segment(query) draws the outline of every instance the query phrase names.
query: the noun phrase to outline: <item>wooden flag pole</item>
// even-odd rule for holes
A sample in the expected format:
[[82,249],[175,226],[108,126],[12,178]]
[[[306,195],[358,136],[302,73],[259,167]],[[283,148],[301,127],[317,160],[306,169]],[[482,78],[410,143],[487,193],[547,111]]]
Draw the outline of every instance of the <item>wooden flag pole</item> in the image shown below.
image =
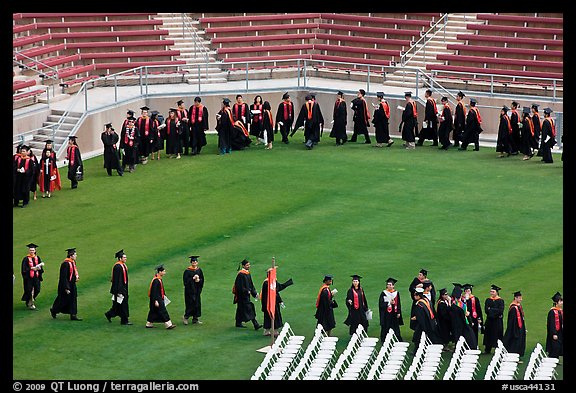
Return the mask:
[[[275,337],[274,324],[275,314],[274,317],[271,318],[271,349],[273,346],[275,341]],[[272,260],[272,269],[276,268],[275,267],[275,258],[273,255]],[[273,283],[269,282],[268,281],[269,291],[267,299],[270,299],[270,287],[272,284]],[[275,303],[274,306],[275,308]]]

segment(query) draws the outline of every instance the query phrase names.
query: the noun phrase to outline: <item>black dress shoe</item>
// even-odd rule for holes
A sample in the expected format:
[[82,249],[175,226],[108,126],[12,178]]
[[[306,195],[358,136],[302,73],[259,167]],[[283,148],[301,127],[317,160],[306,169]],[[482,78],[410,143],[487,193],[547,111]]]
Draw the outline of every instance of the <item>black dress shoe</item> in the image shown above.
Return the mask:
[[256,324],[255,326],[254,324],[254,329],[257,330],[258,330],[263,327],[262,326],[261,324]]
[[235,326],[238,328],[245,328],[247,327],[241,324],[236,324]]
[[56,319],[56,313],[52,310],[54,309],[50,308],[50,312],[53,319]]
[[76,321],[82,321],[82,319],[77,317],[76,315],[72,315],[70,318],[71,320]]
[[109,322],[111,323],[112,322],[111,318],[107,312],[104,313],[104,314],[108,321]]
[[124,322],[120,324],[122,325],[133,325],[133,323],[132,323],[128,321],[129,322]]

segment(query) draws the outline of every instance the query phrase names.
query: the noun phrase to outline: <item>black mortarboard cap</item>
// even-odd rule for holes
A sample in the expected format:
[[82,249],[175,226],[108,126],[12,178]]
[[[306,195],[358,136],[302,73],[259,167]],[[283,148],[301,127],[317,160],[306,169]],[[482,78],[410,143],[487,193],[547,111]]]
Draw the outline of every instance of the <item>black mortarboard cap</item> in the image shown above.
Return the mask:
[[315,99],[316,95],[316,93],[314,92],[310,92],[309,94],[312,99]]
[[460,287],[461,289],[462,285],[463,284],[457,283],[452,283],[452,285],[454,285],[456,287]]
[[201,102],[201,97],[197,96],[194,98],[194,102]]
[[552,297],[553,302],[557,303],[561,298],[562,300],[562,295],[558,292],[556,292]]
[[447,292],[446,288],[441,288],[439,292],[439,296],[444,296],[442,295],[447,294]]
[[68,138],[69,140],[73,140],[77,139],[77,136],[75,135],[70,136]]
[[475,105],[477,102],[478,101],[474,98],[470,98],[470,103],[471,105]]
[[444,97],[441,97],[441,101],[443,102],[448,101],[448,98],[446,96],[442,96]]
[[146,106],[144,106],[140,108],[142,111],[148,111],[150,108]]
[[231,101],[229,100],[231,99],[225,98],[223,100],[224,105],[225,104],[230,104]]
[[76,248],[68,248],[67,250],[66,248],[67,254],[69,256],[73,255],[76,251]]
[[170,108],[169,111],[169,112],[173,112],[176,113],[177,111],[178,110],[174,108]]
[[505,105],[503,105],[502,110],[506,112],[510,110],[510,108]]
[[123,257],[124,253],[124,252],[123,248],[122,250],[120,250],[115,253],[115,257],[119,259]]
[[362,279],[362,276],[360,276],[356,274],[350,276],[354,279],[353,280],[355,279],[358,280]]
[[462,288],[459,286],[455,286],[453,289],[451,296],[455,298],[460,298],[462,294]]
[[289,92],[287,92],[282,95],[282,99],[284,100],[290,97],[291,96],[287,93]]
[[463,284],[462,287],[464,290],[467,289],[472,289],[473,285],[471,284],[465,283],[467,284]]
[[425,288],[432,286],[432,282],[430,281],[426,281],[422,283],[422,287]]
[[155,267],[156,272],[164,271],[165,269],[163,264],[161,264]]
[[465,97],[465,94],[461,91],[460,90],[457,94],[457,96],[460,96],[461,98]]
[[412,92],[410,91],[408,91],[404,93],[405,95],[405,97],[410,97],[412,96]]
[[548,108],[544,108],[543,112],[546,114],[549,114],[553,112],[553,110],[551,108],[547,107]]
[[333,276],[328,274],[326,276],[325,274],[323,281],[325,282],[329,280],[333,280]]
[[305,100],[308,101],[312,99],[312,96],[309,94],[305,96]]
[[133,116],[129,117],[128,116],[127,120],[132,121],[136,121],[137,119]]
[[365,96],[366,92],[364,89],[359,89],[358,91],[364,96]]
[[27,145],[23,144],[21,145],[20,146],[20,150],[28,150],[29,148]]
[[245,264],[250,263],[246,258],[241,261],[242,266],[247,265]]
[[423,269],[421,269],[420,272],[421,273],[426,276],[427,276],[428,272],[427,270]]
[[514,101],[512,101],[511,105],[517,107],[519,106],[518,102]]
[[129,115],[133,115],[134,113],[135,112],[131,110],[127,110],[127,114]]
[[538,110],[538,108],[540,105],[536,103],[532,103],[531,105],[531,109],[532,108],[536,110]]
[[198,261],[199,256],[195,255],[191,255],[193,256],[189,256],[191,262],[196,261]]
[[523,113],[526,114],[530,114],[530,107],[523,107]]
[[498,291],[502,290],[501,289],[501,288],[493,284],[491,285],[491,289]]
[[377,92],[376,94],[377,98],[383,98],[384,96],[384,92]]
[[26,247],[31,248],[36,248],[39,246],[33,243],[30,243],[26,245],[28,246]]
[[112,123],[108,123],[104,125],[106,126],[104,127],[108,128],[111,128],[112,127]]
[[183,100],[179,100],[175,103],[177,103],[177,105],[180,105],[185,102]]
[[158,115],[159,113],[158,111],[154,110],[150,112],[151,116],[153,117]]
[[522,296],[521,292],[519,291],[517,291],[513,293],[514,297],[521,296]]
[[342,97],[344,94],[342,91],[338,91],[337,94],[337,95]]
[[398,281],[397,280],[391,277],[389,277],[386,281],[386,283],[390,283],[394,284]]

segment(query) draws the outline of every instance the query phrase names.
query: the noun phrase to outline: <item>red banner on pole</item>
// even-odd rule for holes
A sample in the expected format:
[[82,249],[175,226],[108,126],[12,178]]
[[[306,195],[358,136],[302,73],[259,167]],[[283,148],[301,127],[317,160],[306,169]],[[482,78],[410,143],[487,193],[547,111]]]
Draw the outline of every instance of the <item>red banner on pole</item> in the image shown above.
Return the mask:
[[276,301],[276,268],[274,267],[269,269],[267,273],[268,279],[268,286],[267,291],[268,289],[267,304],[267,310],[272,320],[274,320],[275,315]]

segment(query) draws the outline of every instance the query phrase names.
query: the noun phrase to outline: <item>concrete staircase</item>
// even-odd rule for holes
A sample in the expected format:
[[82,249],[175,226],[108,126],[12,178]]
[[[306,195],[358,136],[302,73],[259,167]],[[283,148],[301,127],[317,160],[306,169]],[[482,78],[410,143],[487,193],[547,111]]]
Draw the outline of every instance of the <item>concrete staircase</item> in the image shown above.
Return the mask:
[[26,143],[35,151],[39,151],[41,152],[45,145],[46,140],[54,140],[54,150],[57,151],[64,144],[68,143],[67,139],[69,134],[80,119],[83,113],[76,113],[70,112],[58,129],[54,132],[52,127],[57,125],[64,113],[64,110],[55,110],[53,109],[45,122],[43,122],[43,128],[38,133],[34,134],[33,139]]
[[[419,68],[426,72],[426,64],[443,64],[442,60],[436,60],[436,55],[441,54],[453,53],[454,52],[446,49],[446,45],[459,42],[456,38],[457,34],[463,34],[468,32],[466,25],[470,23],[481,23],[476,18],[476,13],[449,13],[448,20],[444,30],[439,32],[431,39],[427,43],[424,47],[405,64],[405,66]],[[403,86],[409,84],[415,85],[416,79],[415,74],[404,71],[401,66],[392,74],[388,75],[385,84],[392,86]],[[420,82],[419,86],[424,86],[424,82]]]
[[219,66],[219,62],[215,59],[215,51],[211,49],[209,40],[204,39],[204,31],[198,28],[199,22],[186,16],[186,23],[196,34],[192,33],[183,25],[182,13],[159,13],[153,17],[163,21],[162,28],[169,31],[168,39],[174,40],[173,49],[180,51],[180,56],[177,56],[178,60],[182,60],[186,61],[186,65],[181,68],[189,72],[188,84],[197,84],[199,73],[202,83],[222,83],[227,82],[227,73],[223,71]]

